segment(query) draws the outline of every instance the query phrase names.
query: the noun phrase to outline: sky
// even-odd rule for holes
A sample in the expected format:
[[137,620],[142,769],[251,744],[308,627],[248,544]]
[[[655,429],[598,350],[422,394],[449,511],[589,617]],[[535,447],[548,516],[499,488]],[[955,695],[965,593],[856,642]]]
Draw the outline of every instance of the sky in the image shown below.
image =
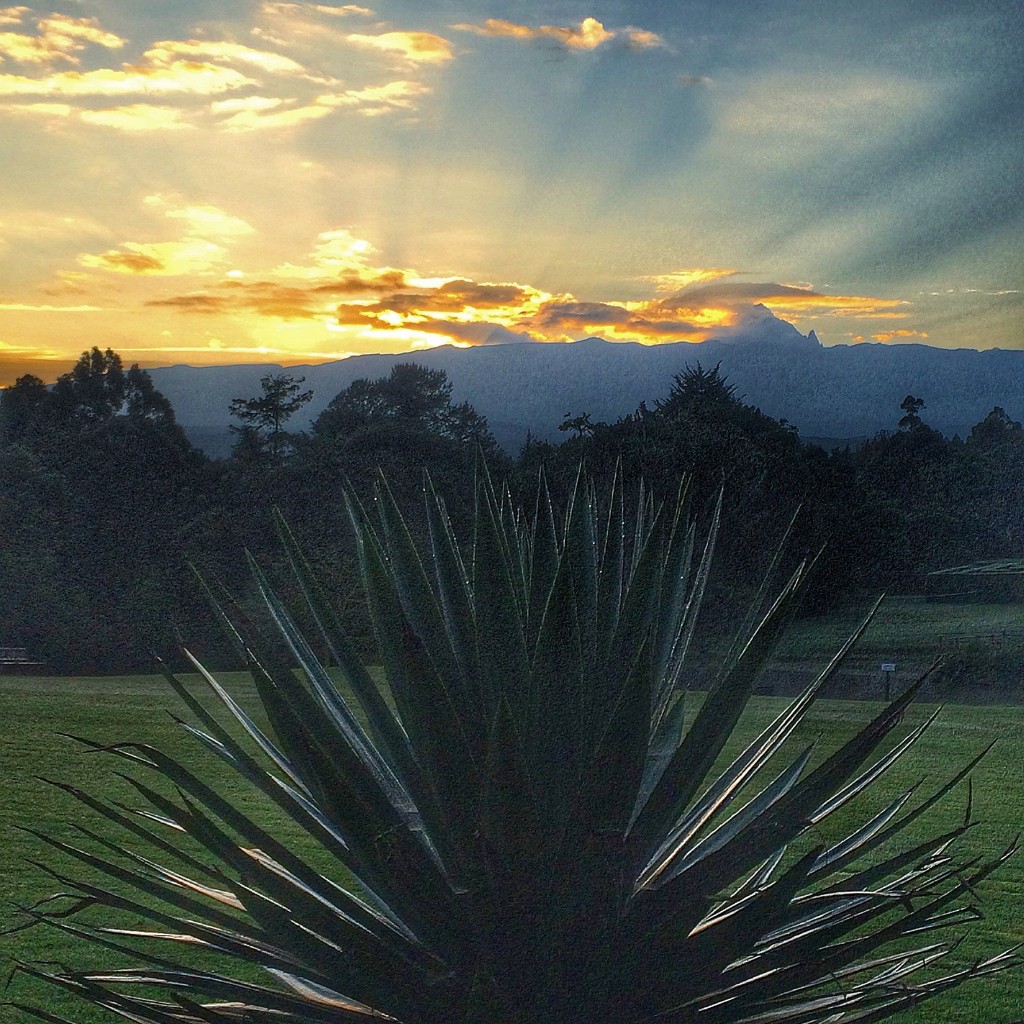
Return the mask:
[[921,342],[942,347],[1023,348],[1024,6],[1020,0],[741,0],[610,3],[381,0],[368,5],[257,0],[52,0],[0,8],[0,386],[30,372],[51,381],[94,344],[144,366],[249,362],[295,364],[437,346],[569,341],[591,336],[654,344],[736,335],[768,310],[828,344]]

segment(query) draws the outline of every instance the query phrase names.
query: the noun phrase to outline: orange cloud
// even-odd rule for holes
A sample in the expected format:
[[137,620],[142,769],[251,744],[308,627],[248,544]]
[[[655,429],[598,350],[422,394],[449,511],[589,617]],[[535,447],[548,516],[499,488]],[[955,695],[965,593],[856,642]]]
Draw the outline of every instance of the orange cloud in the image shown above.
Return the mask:
[[663,46],[663,40],[656,33],[632,27],[618,30],[608,30],[598,19],[587,17],[574,27],[544,25],[532,27],[497,18],[488,19],[481,24],[461,23],[452,26],[457,30],[493,38],[508,38],[525,41],[552,40],[569,49],[584,51],[593,50],[617,38],[624,38],[632,48],[641,49]]
[[[250,330],[259,330],[259,318],[323,325],[324,329],[355,335],[364,346],[375,337],[388,351],[399,345],[473,344],[493,344],[514,341],[565,342],[595,335],[611,340],[656,344],[681,341],[694,342],[734,336],[785,308],[820,317],[899,317],[902,300],[861,296],[828,296],[807,285],[737,282],[738,272],[727,268],[689,268],[650,277],[658,289],[654,298],[637,301],[586,301],[569,294],[553,295],[525,283],[479,281],[463,277],[425,278],[413,270],[376,266],[374,246],[343,229],[321,233],[305,262],[286,263],[252,281],[239,270],[201,290],[151,299],[147,305],[189,314],[238,318]],[[909,332],[893,332],[892,337],[907,337]],[[131,251],[156,254],[136,246]]]
[[873,340],[880,342],[889,342],[901,338],[927,338],[930,336],[925,332],[906,329],[895,329],[893,330],[877,333],[872,335]]
[[428,32],[393,31],[375,35],[352,33],[345,36],[347,42],[360,48],[375,50],[409,63],[443,64],[451,60],[453,56],[451,43],[443,37]]
[[148,301],[147,306],[158,308],[168,308],[187,313],[211,315],[215,314],[250,313],[287,321],[322,318],[326,313],[315,302],[309,290],[299,287],[282,285],[276,282],[266,281],[246,282],[226,281],[219,283],[217,292],[199,292]]
[[159,258],[150,253],[128,249],[123,250],[111,250],[105,253],[97,255],[84,254],[79,258],[83,265],[118,272],[136,274],[159,273],[164,271],[165,265]]

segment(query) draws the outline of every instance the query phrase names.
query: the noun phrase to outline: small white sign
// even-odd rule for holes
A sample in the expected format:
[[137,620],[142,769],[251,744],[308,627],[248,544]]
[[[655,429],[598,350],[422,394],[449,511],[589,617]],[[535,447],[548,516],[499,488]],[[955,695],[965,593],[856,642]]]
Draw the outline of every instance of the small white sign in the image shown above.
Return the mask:
[[897,667],[895,663],[883,663],[881,666],[881,671],[886,672],[895,672]]

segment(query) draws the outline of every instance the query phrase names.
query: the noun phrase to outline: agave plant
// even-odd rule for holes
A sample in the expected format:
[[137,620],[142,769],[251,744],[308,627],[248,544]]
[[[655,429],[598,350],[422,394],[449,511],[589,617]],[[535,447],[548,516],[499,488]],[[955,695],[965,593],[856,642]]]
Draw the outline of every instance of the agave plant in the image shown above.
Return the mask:
[[[380,673],[364,667],[285,526],[282,539],[317,635],[307,640],[259,567],[252,570],[281,642],[258,643],[228,605],[220,612],[250,670],[270,726],[262,727],[194,658],[195,666],[238,724],[229,728],[168,671],[167,678],[195,717],[182,727],[277,806],[305,838],[298,844],[260,825],[179,759],[135,742],[103,748],[172,784],[132,783],[146,806],[133,809],[61,787],[135,840],[132,849],[85,828],[82,845],[48,839],[62,854],[111,880],[105,885],[53,872],[66,894],[27,911],[30,918],[129,957],[132,967],[90,970],[23,964],[20,969],[143,1024],[328,1024],[376,1019],[413,1024],[843,1023],[877,1021],[969,979],[1016,963],[1012,951],[981,963],[942,969],[951,946],[930,933],[976,919],[974,887],[1006,857],[958,862],[950,847],[971,826],[970,812],[927,841],[906,840],[907,828],[969,774],[977,758],[927,796],[911,788],[830,843],[814,843],[826,822],[892,767],[929,725],[895,732],[918,687],[913,686],[831,753],[795,748],[794,734],[856,635],[797,698],[739,752],[729,744],[766,658],[792,613],[809,568],[801,564],[729,657],[706,695],[688,693],[688,654],[710,569],[719,513],[699,537],[684,493],[674,506],[660,507],[644,492],[627,517],[620,486],[600,500],[582,479],[563,514],[557,514],[543,486],[529,515],[482,480],[470,546],[458,545],[441,499],[426,487],[426,542],[420,551],[385,484],[367,506],[348,498],[366,604],[379,648]],[[19,1004],[22,1010],[52,1024],[68,1024],[52,1011]],[[173,952],[181,946],[208,952],[201,967]]]

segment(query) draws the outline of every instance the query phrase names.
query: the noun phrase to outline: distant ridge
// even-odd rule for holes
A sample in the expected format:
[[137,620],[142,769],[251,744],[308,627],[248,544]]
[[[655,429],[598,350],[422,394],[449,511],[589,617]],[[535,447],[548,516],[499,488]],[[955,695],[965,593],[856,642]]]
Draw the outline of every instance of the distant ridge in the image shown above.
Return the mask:
[[305,430],[336,394],[357,379],[385,377],[396,363],[411,361],[447,372],[456,401],[468,401],[487,419],[500,442],[514,452],[530,430],[536,438],[561,440],[557,427],[566,413],[588,412],[595,421],[612,421],[665,397],[676,374],[699,362],[706,368],[718,364],[745,401],[795,425],[805,438],[862,438],[896,426],[901,400],[909,393],[925,399],[924,422],[948,435],[964,434],[998,404],[1015,420],[1024,420],[1024,350],[940,349],[918,344],[822,346],[813,331],[806,335],[765,311],[747,330],[727,339],[646,346],[635,343],[612,343],[596,338],[562,344],[519,343],[462,349],[449,346],[398,355],[366,355],[317,365],[282,367],[275,364],[204,367],[175,366],[150,370],[157,388],[172,402],[179,421],[195,442],[212,454],[225,454],[230,444],[228,407],[232,398],[257,394],[260,377],[271,371],[304,376],[315,398],[289,426]]

